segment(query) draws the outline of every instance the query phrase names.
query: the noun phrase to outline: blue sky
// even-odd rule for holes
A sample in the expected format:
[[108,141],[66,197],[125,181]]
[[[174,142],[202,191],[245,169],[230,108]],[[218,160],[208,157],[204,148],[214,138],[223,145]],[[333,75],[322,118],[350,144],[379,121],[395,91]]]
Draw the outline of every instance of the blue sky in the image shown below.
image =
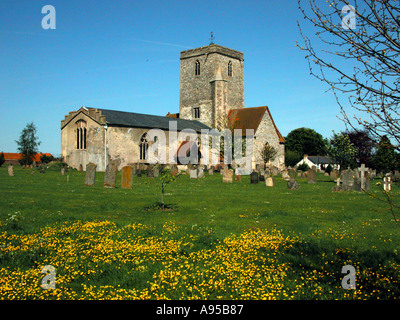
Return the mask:
[[[303,53],[294,45],[301,39],[296,20],[303,22],[296,0],[272,1],[163,1],[105,0],[101,1],[17,0],[0,0],[0,151],[17,152],[15,141],[26,124],[33,121],[37,127],[40,144],[40,151],[60,155],[60,122],[68,112],[84,106],[162,115],[179,112],[179,59],[180,51],[209,44],[210,31],[214,31],[215,43],[244,52],[245,62],[245,107],[254,107],[268,105],[279,129],[285,137],[291,130],[301,127],[308,127],[314,129],[325,137],[332,137],[332,129],[337,132],[345,129],[344,124],[336,117],[340,111],[332,93],[326,92],[327,85],[311,76]],[[56,30],[46,30],[42,28],[42,7],[49,4],[56,8]],[[311,35],[315,30],[305,24],[304,33]],[[321,5],[327,5],[325,1],[321,1]]]

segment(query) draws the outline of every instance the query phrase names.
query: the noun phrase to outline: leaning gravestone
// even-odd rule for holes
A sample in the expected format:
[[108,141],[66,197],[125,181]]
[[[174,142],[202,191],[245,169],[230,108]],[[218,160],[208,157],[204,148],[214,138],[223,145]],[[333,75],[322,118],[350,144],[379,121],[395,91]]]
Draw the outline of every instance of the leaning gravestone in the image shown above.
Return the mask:
[[121,171],[121,188],[126,189],[131,189],[133,180],[133,168],[130,166],[124,166]]
[[330,173],[330,177],[334,180],[336,180],[338,178],[339,172],[336,170],[332,170]]
[[118,167],[116,163],[112,161],[110,161],[106,168],[106,172],[105,173],[103,186],[107,188],[115,188],[116,182],[116,178]]
[[233,170],[231,169],[225,169],[223,175],[223,182],[226,183],[232,183],[233,181]]
[[8,168],[8,175],[10,176],[14,176],[14,170],[13,165],[9,165]]
[[95,183],[96,169],[97,165],[93,163],[90,163],[86,165],[85,182],[83,183],[87,186],[93,186]]
[[348,169],[346,170],[345,170],[341,173],[342,189],[344,191],[349,191],[353,190],[354,184],[354,174],[352,170]]
[[257,184],[259,181],[258,172],[254,171],[250,174],[250,178],[251,184]]
[[308,170],[307,171],[307,180],[309,184],[312,183],[316,183],[316,170],[310,169]]

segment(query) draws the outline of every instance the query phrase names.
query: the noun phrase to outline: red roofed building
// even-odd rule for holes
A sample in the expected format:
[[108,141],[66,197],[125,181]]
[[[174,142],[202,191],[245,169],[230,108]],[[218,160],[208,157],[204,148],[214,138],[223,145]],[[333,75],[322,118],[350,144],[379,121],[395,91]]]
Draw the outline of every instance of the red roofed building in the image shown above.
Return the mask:
[[[23,159],[22,158],[22,154],[20,153],[3,153],[4,155],[5,160],[5,164],[19,164],[19,160]],[[40,159],[42,155],[51,156],[53,156],[49,153],[36,153],[38,154],[34,155],[33,161],[34,161],[39,164],[41,161]]]

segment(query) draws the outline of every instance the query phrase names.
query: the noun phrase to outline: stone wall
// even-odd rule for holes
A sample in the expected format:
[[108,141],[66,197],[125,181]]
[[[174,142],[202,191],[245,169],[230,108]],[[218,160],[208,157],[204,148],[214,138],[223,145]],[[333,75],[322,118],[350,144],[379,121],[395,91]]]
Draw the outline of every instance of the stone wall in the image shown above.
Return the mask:
[[271,164],[279,168],[283,168],[285,161],[285,145],[280,143],[279,138],[277,134],[272,120],[268,112],[265,113],[255,133],[254,148],[254,163],[258,163],[262,162],[261,152],[265,144],[267,143],[276,149],[278,153],[275,160]]

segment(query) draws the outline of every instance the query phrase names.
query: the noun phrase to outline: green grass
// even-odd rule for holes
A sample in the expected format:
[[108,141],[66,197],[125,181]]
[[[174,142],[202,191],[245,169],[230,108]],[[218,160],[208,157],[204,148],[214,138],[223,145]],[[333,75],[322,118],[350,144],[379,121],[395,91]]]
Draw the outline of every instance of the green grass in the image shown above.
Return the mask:
[[[340,287],[341,268],[346,263],[355,265],[360,273],[356,279],[361,291],[356,298],[393,298],[399,295],[399,258],[400,228],[393,220],[386,203],[375,200],[363,192],[330,192],[334,184],[329,177],[318,174],[318,184],[309,184],[304,180],[299,180],[299,190],[287,190],[285,181],[278,177],[274,178],[274,188],[267,188],[263,182],[255,185],[250,183],[250,177],[242,177],[242,181],[223,185],[221,175],[216,173],[203,179],[192,180],[184,174],[166,188],[165,202],[171,204],[173,209],[165,212],[145,210],[161,199],[161,187],[159,178],[135,177],[132,190],[102,188],[104,173],[97,173],[95,187],[84,186],[84,173],[73,170],[62,176],[57,166],[50,167],[44,175],[37,170],[25,169],[15,166],[15,177],[9,177],[5,165],[0,170],[0,232],[18,236],[39,234],[45,227],[57,227],[66,221],[70,226],[80,221],[109,221],[122,230],[132,224],[142,224],[149,227],[134,234],[145,239],[153,238],[180,241],[191,235],[190,245],[182,246],[175,254],[182,259],[202,250],[212,250],[227,238],[252,230],[278,230],[286,237],[297,240],[290,247],[283,246],[274,256],[278,264],[290,265],[284,285],[292,292],[291,296],[299,299],[330,298],[348,298]],[[113,286],[121,285],[143,289],[148,285],[153,274],[158,272],[164,267],[159,263],[148,263],[145,267],[148,272],[135,274],[135,281],[124,276],[127,270],[132,270],[131,264],[121,266],[122,270],[116,271],[113,264],[101,266],[103,277],[90,282],[98,286],[109,284]],[[0,255],[0,268],[23,269],[47,260],[45,256],[51,254],[42,247],[39,251],[30,255],[14,253],[12,260],[8,254]],[[376,185],[378,179],[370,182],[372,194],[381,195],[381,186]],[[165,234],[165,223],[172,223],[178,227],[176,231]],[[167,294],[168,298],[187,298],[184,293]],[[400,194],[399,186],[395,184],[392,188],[395,199]],[[69,287],[77,290],[82,285],[72,281]],[[301,289],[295,287],[293,283],[302,283]],[[381,280],[386,274],[391,281]],[[120,186],[120,178],[118,174],[116,186]],[[321,295],[316,296],[316,289],[321,290]],[[10,218],[13,214],[16,218],[13,223]],[[69,235],[58,235],[63,239]],[[312,278],[316,271],[319,276]],[[232,298],[229,294],[222,298]],[[287,298],[282,294],[277,298]],[[75,234],[73,240],[80,238]],[[256,253],[263,255],[261,249]],[[119,240],[126,239],[124,234]]]

